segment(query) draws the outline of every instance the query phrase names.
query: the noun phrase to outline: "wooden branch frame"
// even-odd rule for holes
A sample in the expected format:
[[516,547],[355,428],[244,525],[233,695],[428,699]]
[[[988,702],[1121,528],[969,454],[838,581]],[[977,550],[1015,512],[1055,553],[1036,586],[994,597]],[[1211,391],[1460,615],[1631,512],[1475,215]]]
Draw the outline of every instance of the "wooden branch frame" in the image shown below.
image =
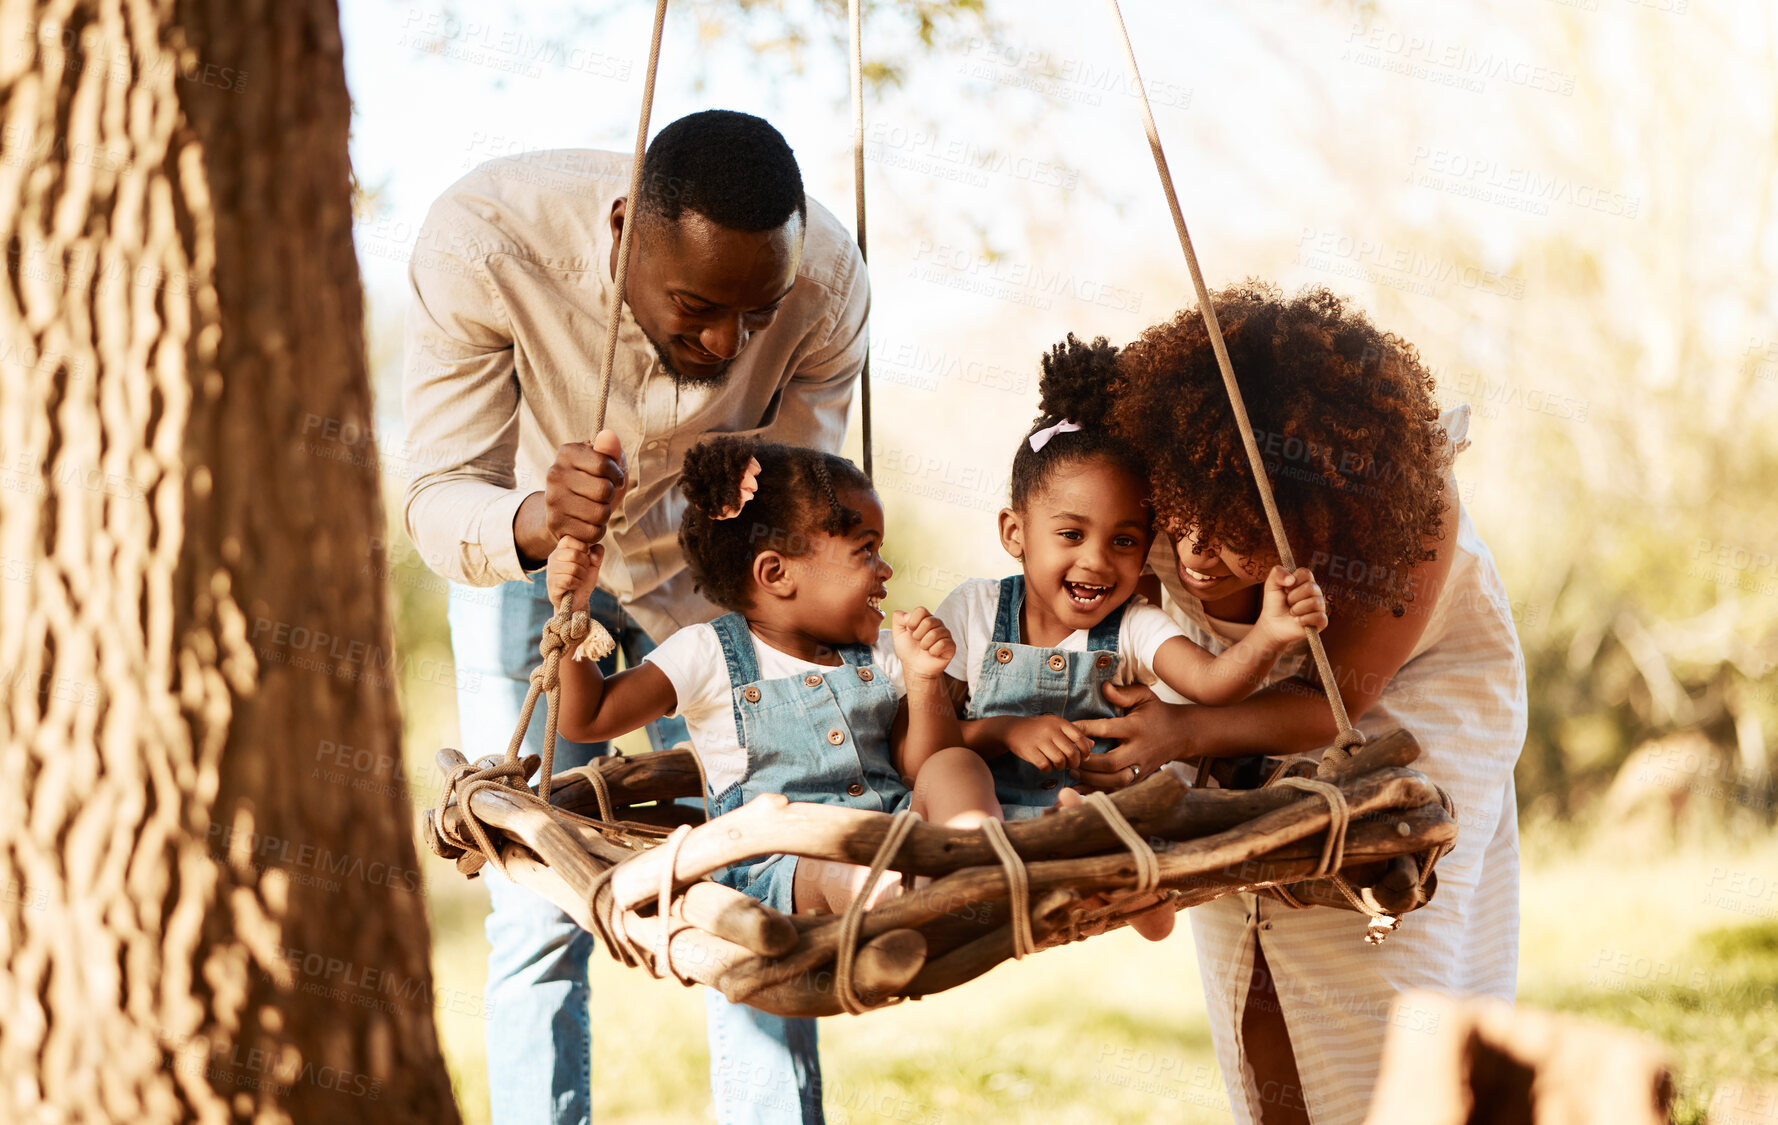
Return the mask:
[[[708,823],[677,799],[702,795],[702,776],[688,749],[608,759],[557,775],[548,809],[529,790],[488,783],[470,790],[467,809],[487,829],[499,855],[486,858],[470,847],[464,808],[454,798],[427,826],[436,851],[472,868],[483,857],[563,909],[583,928],[623,939],[612,955],[781,1015],[828,1015],[843,1010],[833,983],[841,927],[838,915],[786,917],[705,877],[724,867],[777,853],[868,866],[884,843],[892,819],[887,815],[766,795]],[[1174,763],[1110,800],[1156,853],[1161,886],[1146,899],[1125,901],[1137,883],[1138,865],[1112,827],[1089,805],[1006,824],[1006,834],[1026,869],[1034,938],[1040,947],[1076,940],[1126,924],[1128,915],[1158,902],[1178,910],[1230,894],[1286,886],[1304,904],[1356,909],[1319,867],[1332,814],[1322,795],[1291,787],[1254,790],[1193,789],[1185,767]],[[933,994],[972,979],[1013,955],[1008,874],[982,832],[917,823],[886,862],[890,870],[931,880],[917,890],[879,902],[862,916],[853,985],[866,1003]],[[1411,734],[1396,730],[1367,744],[1327,779],[1339,788],[1350,811],[1342,871],[1348,887],[1387,914],[1405,913],[1424,905],[1437,885],[1431,867],[1456,839],[1456,826],[1435,786],[1409,767],[1420,751]],[[610,795],[613,821],[599,821],[595,772]],[[692,824],[673,849],[656,848],[671,824]],[[467,763],[455,750],[444,750],[438,758],[447,773]],[[1115,907],[1088,910],[1084,898],[1110,895]],[[672,906],[664,925],[657,913],[664,886]]]

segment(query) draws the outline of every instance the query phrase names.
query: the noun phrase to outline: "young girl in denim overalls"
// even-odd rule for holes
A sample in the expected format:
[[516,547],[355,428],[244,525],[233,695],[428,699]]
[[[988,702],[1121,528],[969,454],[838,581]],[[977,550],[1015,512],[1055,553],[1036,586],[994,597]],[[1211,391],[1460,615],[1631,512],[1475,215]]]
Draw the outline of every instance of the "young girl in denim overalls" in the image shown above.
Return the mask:
[[999,513],[1001,543],[1022,565],[1022,573],[997,581],[968,579],[947,597],[937,611],[954,635],[958,651],[949,669],[955,695],[967,694],[964,741],[989,760],[996,796],[1008,819],[1036,815],[1052,805],[1078,803],[1067,773],[1098,747],[1072,721],[1113,715],[1100,689],[1112,680],[1160,685],[1201,704],[1231,704],[1254,691],[1287,648],[1302,642],[1304,627],[1322,629],[1328,620],[1321,591],[1306,568],[1290,575],[1275,566],[1266,581],[1263,613],[1248,639],[1215,657],[1189,639],[1166,613],[1135,595],[1154,533],[1145,466],[1130,447],[1113,439],[1104,427],[1116,352],[1102,338],[1087,346],[1071,336],[1044,358],[1040,388],[1043,416],[1014,454],[1010,506]]
[[[885,583],[893,572],[881,556],[884,513],[868,481],[852,463],[832,454],[722,435],[688,452],[679,486],[689,501],[679,534],[685,557],[701,593],[730,612],[714,621],[681,628],[634,667],[605,680],[591,661],[564,661],[559,730],[571,738],[610,738],[665,715],[681,715],[705,774],[710,816],[721,815],[764,793],[885,813],[908,808],[942,824],[954,821],[960,786],[944,786],[936,803],[910,791],[896,765],[892,736],[935,764],[940,777],[954,770],[988,786],[986,765],[964,747],[942,676],[955,648],[942,622],[922,609],[897,614],[893,630],[882,630]],[[724,869],[712,877],[784,912],[842,910],[859,891],[865,868],[843,863],[775,856]],[[593,588],[603,551],[565,538],[549,560],[550,597]]]

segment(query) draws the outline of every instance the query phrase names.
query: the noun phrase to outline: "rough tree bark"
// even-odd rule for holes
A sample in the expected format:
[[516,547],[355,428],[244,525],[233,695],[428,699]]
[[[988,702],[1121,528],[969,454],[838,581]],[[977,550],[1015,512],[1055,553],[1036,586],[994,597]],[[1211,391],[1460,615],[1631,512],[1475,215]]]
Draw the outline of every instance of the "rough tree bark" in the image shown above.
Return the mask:
[[0,965],[0,1118],[7,1121],[457,1121],[435,1031],[427,931],[408,802],[402,790],[391,640],[375,537],[383,529],[351,220],[348,111],[337,11],[329,0],[0,0],[0,229],[9,255],[0,300]]

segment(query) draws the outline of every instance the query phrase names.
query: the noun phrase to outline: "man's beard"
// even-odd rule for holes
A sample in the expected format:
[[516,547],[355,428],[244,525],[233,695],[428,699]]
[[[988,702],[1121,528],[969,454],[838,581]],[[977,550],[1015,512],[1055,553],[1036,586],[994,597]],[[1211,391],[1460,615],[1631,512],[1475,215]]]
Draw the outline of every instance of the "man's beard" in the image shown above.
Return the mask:
[[670,359],[664,347],[645,332],[644,334],[654,349],[661,367],[679,387],[705,388],[719,386],[726,381],[733,359],[724,361],[710,374],[697,376],[689,375],[678,368]]

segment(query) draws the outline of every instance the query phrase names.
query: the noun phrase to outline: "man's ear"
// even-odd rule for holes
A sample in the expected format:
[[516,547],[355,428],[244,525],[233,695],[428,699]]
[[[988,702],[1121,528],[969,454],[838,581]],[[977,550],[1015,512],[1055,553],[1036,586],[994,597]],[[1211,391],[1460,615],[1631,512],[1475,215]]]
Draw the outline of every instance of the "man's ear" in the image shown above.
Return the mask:
[[768,549],[755,556],[752,564],[751,573],[758,591],[765,596],[786,599],[793,598],[797,591],[797,585],[786,564],[786,557],[777,551]]
[[614,243],[620,239],[623,225],[627,215],[627,198],[620,197],[612,202],[609,217],[609,223]]
[[1022,518],[1018,512],[1011,508],[1003,508],[999,514],[998,521],[1000,540],[1003,547],[1014,559],[1022,560],[1024,552],[1024,530]]

